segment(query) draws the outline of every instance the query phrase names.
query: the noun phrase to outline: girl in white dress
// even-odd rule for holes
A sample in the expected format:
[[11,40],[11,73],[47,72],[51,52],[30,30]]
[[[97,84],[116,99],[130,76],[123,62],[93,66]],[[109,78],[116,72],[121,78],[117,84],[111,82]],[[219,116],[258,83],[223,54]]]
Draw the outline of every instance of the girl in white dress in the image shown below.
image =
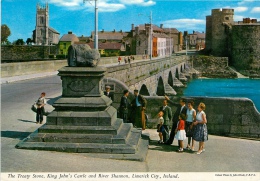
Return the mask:
[[179,152],[183,152],[183,140],[187,139],[186,138],[185,125],[185,123],[186,115],[184,114],[180,114],[179,119],[179,123],[178,121],[177,127],[175,131],[176,135],[175,134],[175,139],[179,140],[180,146],[179,150],[177,151]]

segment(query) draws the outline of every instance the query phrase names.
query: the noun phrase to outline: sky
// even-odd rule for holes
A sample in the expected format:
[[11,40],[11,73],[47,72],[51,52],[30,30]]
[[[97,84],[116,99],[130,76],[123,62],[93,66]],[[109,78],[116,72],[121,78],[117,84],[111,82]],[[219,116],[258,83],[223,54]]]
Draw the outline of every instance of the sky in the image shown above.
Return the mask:
[[[161,23],[166,28],[175,28],[180,31],[188,31],[190,34],[193,31],[205,32],[206,16],[211,15],[211,10],[215,9],[230,8],[234,9],[234,21],[241,21],[245,18],[253,18],[260,21],[260,0],[243,0],[239,1],[231,0],[201,0],[197,1],[193,0],[188,1],[182,0],[97,0],[98,16],[98,31],[114,31],[130,31],[132,23],[136,26],[140,24],[151,23],[160,26]],[[47,1],[49,5],[49,26],[53,28],[60,33],[60,38],[69,31],[71,31],[77,36],[89,36],[95,27],[95,1],[93,0],[80,0],[1,0],[1,24],[5,24],[11,29],[11,36],[7,39],[11,42],[20,39],[27,40],[27,38],[32,38],[32,32],[35,28],[36,24],[36,7],[37,3],[44,5]]]

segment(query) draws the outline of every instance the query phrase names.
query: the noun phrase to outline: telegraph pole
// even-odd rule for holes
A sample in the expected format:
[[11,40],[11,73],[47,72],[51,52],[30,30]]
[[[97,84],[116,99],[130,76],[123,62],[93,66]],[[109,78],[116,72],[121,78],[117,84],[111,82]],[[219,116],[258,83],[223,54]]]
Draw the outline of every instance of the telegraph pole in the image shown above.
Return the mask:
[[150,27],[151,25],[150,30],[150,60],[152,60],[152,55],[153,47],[153,43],[152,30],[153,32],[152,23],[152,10],[150,13]]
[[97,1],[99,0],[83,0],[83,4],[84,3],[87,1],[95,1],[95,28],[94,43],[94,47],[97,51],[98,49],[98,10]]

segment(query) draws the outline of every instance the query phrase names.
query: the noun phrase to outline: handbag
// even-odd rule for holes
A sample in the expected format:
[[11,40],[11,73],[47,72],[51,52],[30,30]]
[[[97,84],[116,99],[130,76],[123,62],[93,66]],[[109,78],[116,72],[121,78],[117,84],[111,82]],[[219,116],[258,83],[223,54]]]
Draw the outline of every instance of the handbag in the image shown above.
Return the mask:
[[37,106],[35,102],[33,105],[32,103],[31,110],[36,113],[37,111]]
[[[36,113],[37,113],[37,105],[35,102],[33,105],[32,103],[31,110]],[[47,116],[51,113],[48,111],[47,112],[44,108],[43,113],[44,114],[42,115]]]

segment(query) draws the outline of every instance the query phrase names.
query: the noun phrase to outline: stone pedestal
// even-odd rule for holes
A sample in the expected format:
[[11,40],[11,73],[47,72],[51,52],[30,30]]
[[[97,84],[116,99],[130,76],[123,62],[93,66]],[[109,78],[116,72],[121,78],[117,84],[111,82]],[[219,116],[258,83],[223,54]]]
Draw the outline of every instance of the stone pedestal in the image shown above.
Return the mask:
[[101,87],[101,81],[107,69],[103,67],[97,67],[93,68],[89,67],[62,67],[59,71],[62,81],[62,97],[53,104],[54,110],[47,117],[46,124],[41,127],[27,138],[16,145],[17,148],[26,149],[48,150],[55,151],[86,153],[128,154],[131,155],[131,159],[144,160],[148,147],[148,141],[141,138],[141,130],[134,128],[131,123],[123,123],[122,119],[117,118],[117,110],[111,106],[112,100],[103,94]]

